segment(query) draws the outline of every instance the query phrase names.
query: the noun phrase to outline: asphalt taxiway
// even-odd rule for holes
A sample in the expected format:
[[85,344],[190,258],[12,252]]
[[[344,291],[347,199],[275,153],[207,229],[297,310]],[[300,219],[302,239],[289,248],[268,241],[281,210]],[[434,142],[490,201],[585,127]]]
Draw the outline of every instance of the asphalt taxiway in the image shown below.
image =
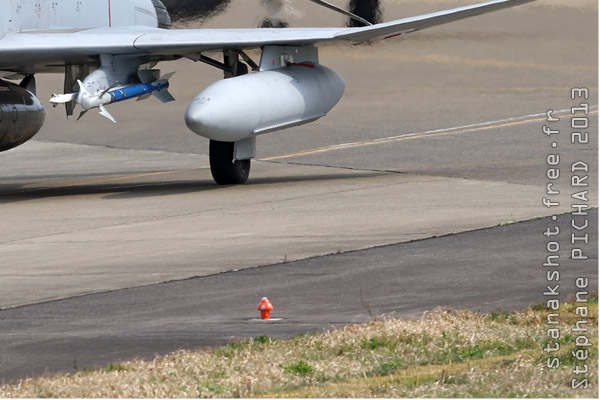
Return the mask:
[[[161,284],[157,284],[78,297],[0,312],[1,336],[0,376],[7,380],[59,371],[68,372],[75,368],[98,367],[132,358],[152,358],[175,350],[201,348],[264,335],[281,338],[307,332],[317,332],[353,323],[361,323],[378,316],[413,317],[437,308],[466,308],[485,311],[511,310],[544,302],[548,284],[544,270],[538,267],[547,257],[539,238],[549,225],[556,226],[549,218],[430,239],[267,266]],[[577,291],[574,279],[588,277],[590,287],[597,287],[597,227],[589,231],[591,244],[585,251],[591,257],[587,262],[563,262],[559,291],[563,300]],[[266,294],[274,304],[273,318],[281,320],[270,323],[259,322],[258,302]],[[562,215],[557,223],[564,233],[559,238],[565,244],[569,239],[570,215]],[[589,219],[597,220],[599,214],[594,210]]]
[[[324,47],[320,61],[345,75],[349,87],[343,100],[329,116],[317,123],[258,138],[258,153],[248,185],[221,188],[213,184],[207,166],[207,143],[186,131],[182,118],[187,103],[218,74],[207,68],[183,61],[174,64],[173,93],[179,98],[176,104],[158,105],[149,100],[110,110],[120,122],[116,126],[91,112],[80,122],[63,121],[62,109],[48,110],[48,123],[35,140],[0,156],[0,206],[4,214],[0,232],[0,379],[7,380],[131,357],[146,357],[183,347],[200,347],[263,334],[286,336],[369,319],[369,312],[413,316],[437,306],[514,309],[542,301],[544,288],[545,230],[553,214],[566,230],[573,201],[570,164],[580,160],[589,165],[589,190],[585,200],[590,209],[597,207],[597,136],[586,144],[572,145],[570,133],[548,138],[541,133],[549,109],[557,113],[559,130],[569,133],[573,87],[590,88],[589,131],[597,133],[597,4],[548,1],[419,32],[396,42],[363,47]],[[565,297],[576,275],[588,275],[597,289],[597,212],[590,213],[588,260],[564,272]],[[548,154],[559,152],[563,174],[555,183],[560,206],[548,208],[541,204],[547,192]],[[283,322],[269,325],[251,324],[257,302],[265,295],[272,299]],[[408,7],[389,1],[385,18],[405,16]],[[39,81],[39,94],[62,86],[59,77]],[[230,26],[243,18],[235,13],[221,15],[212,23]],[[414,14],[436,6],[434,2],[414,2]],[[570,237],[563,229],[562,241],[566,247]],[[447,1],[443,6],[453,7],[461,2]]]

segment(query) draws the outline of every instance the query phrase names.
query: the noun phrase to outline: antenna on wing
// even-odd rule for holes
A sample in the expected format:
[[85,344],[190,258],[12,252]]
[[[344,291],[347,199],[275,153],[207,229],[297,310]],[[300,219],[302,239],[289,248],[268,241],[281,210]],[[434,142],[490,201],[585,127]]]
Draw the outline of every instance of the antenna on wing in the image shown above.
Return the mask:
[[373,25],[372,23],[361,17],[349,11],[343,9],[326,1],[322,0],[308,0],[329,9],[340,13],[351,18],[352,19],[361,23],[367,26]]

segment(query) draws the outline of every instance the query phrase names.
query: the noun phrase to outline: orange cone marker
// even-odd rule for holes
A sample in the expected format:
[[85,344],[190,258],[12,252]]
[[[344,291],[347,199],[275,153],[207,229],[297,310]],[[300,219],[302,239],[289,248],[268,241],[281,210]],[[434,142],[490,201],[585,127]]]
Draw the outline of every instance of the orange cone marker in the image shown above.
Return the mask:
[[258,306],[258,309],[261,313],[261,319],[264,320],[269,320],[271,312],[274,308],[270,301],[265,297],[264,296]]

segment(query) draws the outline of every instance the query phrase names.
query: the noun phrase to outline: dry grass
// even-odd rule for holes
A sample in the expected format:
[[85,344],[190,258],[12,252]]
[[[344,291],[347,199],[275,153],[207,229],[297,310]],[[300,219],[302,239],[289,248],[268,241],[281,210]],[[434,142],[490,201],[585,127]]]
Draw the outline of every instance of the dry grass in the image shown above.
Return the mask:
[[588,304],[590,311],[587,336],[594,341],[588,361],[590,385],[588,390],[575,390],[571,388],[572,371],[577,361],[570,355],[576,344],[569,332],[576,318],[574,304],[567,304],[561,311],[561,349],[558,353],[562,363],[560,368],[552,370],[545,368],[547,354],[542,350],[546,342],[546,318],[549,311],[543,306],[516,313],[483,314],[466,311],[435,311],[415,320],[390,319],[352,326],[318,335],[302,335],[290,340],[279,341],[264,336],[209,351],[188,352],[182,351],[147,362],[135,361],[109,366],[103,370],[25,380],[15,385],[0,387],[0,397],[71,397],[84,398],[149,397],[172,398],[204,397],[564,397],[597,397],[598,370],[597,343],[597,299]]

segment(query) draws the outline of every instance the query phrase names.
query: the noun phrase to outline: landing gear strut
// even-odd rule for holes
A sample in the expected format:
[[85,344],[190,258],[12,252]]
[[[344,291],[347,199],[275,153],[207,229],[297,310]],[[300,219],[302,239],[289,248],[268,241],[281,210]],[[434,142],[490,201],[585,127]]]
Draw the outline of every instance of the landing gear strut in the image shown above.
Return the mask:
[[[210,167],[213,178],[218,185],[227,185],[244,184],[248,179],[251,166],[251,159],[237,159],[236,144],[232,142],[223,142],[210,140],[209,151]],[[248,67],[239,60],[239,53],[235,51],[224,51],[224,74],[225,79],[237,76],[248,74]]]

